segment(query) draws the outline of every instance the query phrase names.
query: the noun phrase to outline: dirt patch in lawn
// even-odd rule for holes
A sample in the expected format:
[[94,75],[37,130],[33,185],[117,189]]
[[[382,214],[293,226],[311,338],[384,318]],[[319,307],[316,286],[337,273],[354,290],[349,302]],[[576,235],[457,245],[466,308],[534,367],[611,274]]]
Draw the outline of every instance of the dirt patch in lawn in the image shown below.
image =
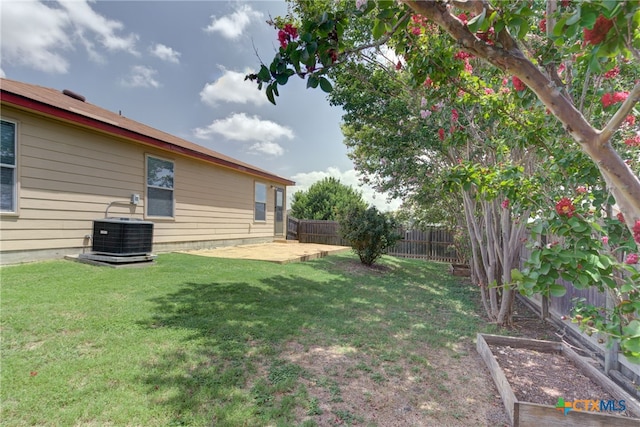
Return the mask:
[[415,361],[405,360],[396,360],[388,364],[378,364],[353,348],[331,347],[312,347],[307,349],[295,342],[290,342],[281,357],[303,368],[306,374],[302,379],[314,407],[300,410],[297,419],[302,422],[309,419],[321,426],[342,425],[415,426],[466,426],[473,425],[502,426],[509,425],[501,400],[489,374],[483,367],[483,363],[471,344],[461,345],[454,351],[445,349],[437,350],[425,348],[423,354],[428,355],[428,362],[422,363],[423,369],[417,369]]

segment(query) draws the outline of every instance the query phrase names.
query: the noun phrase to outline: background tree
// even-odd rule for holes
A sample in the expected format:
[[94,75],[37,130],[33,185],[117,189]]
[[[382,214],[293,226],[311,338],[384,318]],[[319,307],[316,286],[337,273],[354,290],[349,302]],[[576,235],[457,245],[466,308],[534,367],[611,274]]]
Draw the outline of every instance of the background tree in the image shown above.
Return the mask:
[[311,185],[307,191],[299,191],[293,194],[292,199],[291,216],[298,219],[321,220],[328,220],[337,221],[341,213],[353,207],[358,207],[364,210],[367,206],[363,199],[361,192],[356,191],[350,186],[343,184],[337,179],[333,177],[328,177]]

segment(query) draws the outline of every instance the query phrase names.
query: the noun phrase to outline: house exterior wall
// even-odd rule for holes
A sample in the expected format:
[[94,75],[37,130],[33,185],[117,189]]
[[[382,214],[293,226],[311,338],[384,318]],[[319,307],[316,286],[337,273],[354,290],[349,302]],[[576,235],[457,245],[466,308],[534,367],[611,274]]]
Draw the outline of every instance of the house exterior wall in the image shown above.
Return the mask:
[[[124,202],[109,207],[109,217],[127,217],[154,221],[154,252],[184,249],[213,247],[228,244],[274,240],[274,218],[274,186],[285,188],[280,184],[179,154],[158,149],[12,108],[3,106],[2,119],[18,123],[18,213],[0,215],[0,263],[5,264],[59,257],[91,250],[92,220],[105,218],[105,211],[110,202]],[[145,166],[147,154],[174,162],[174,218],[146,217],[145,212],[146,173]],[[263,182],[267,188],[267,221],[254,221],[254,182]],[[140,203],[136,206],[128,203],[133,193],[140,195]]]

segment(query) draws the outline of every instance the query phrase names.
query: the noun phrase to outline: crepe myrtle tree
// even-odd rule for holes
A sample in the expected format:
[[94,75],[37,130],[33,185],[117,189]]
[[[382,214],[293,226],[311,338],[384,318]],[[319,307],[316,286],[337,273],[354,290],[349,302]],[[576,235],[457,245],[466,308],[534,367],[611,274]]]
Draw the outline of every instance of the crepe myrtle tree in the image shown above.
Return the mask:
[[[513,88],[526,99],[529,92],[549,114],[561,123],[565,133],[587,157],[605,184],[593,186],[612,196],[624,219],[617,228],[630,237],[627,244],[617,246],[625,251],[624,265],[633,266],[637,261],[637,245],[640,241],[640,183],[637,172],[626,164],[619,147],[637,150],[640,140],[634,107],[640,98],[640,80],[615,80],[619,68],[636,68],[640,59],[639,11],[637,2],[594,1],[590,2],[561,1],[501,2],[477,1],[418,1],[380,2],[360,0],[356,2],[331,2],[322,5],[323,12],[317,13],[303,2],[297,2],[300,20],[295,22],[289,17],[272,22],[279,30],[280,49],[269,67],[263,64],[258,73],[246,76],[265,88],[268,99],[275,104],[278,88],[295,75],[307,79],[307,87],[318,87],[330,93],[332,86],[327,76],[331,69],[341,65],[364,50],[383,45],[391,46],[401,58],[397,65],[412,74],[415,84],[459,78],[460,69],[434,66],[429,59],[429,47],[419,40],[436,27],[450,36],[451,45],[469,55],[487,62],[510,78]],[[616,290],[620,301],[612,312],[604,313],[585,306],[582,311],[591,315],[576,314],[575,320],[589,319],[581,325],[591,330],[606,330],[620,340],[623,351],[632,357],[640,357],[640,323],[638,319],[637,275],[630,268],[620,271],[612,283],[600,280],[613,271],[607,261],[588,251],[581,254],[600,270],[599,274],[581,264],[577,265],[579,283],[603,284]],[[555,245],[534,253],[530,273],[517,277],[526,291],[557,292],[551,281],[553,274],[567,274],[565,265],[545,256],[544,250],[563,247]],[[592,237],[602,233],[598,221],[577,224],[571,210],[574,202],[569,198],[560,198],[555,206],[557,217],[537,227],[556,233],[574,233],[581,245],[580,234],[590,230]],[[563,69],[566,75],[577,69],[584,81],[582,93],[573,92],[562,75]],[[345,37],[351,27],[369,24],[372,38]],[[583,96],[590,91],[608,74],[614,78],[609,90]],[[585,115],[585,102],[599,96],[603,111]],[[566,221],[570,229],[557,225],[555,220]],[[608,233],[599,239],[612,239],[615,233]],[[437,134],[442,138],[445,129],[440,129]],[[549,279],[540,279],[539,271]],[[565,145],[568,138],[558,138]],[[572,146],[566,145],[565,151],[571,151]],[[595,244],[596,253],[603,254]]]
[[[640,219],[640,179],[629,169],[610,142],[640,98],[640,80],[629,87],[609,95],[617,104],[601,128],[588,121],[574,102],[574,97],[567,93],[557,71],[561,63],[585,63],[593,74],[612,70],[619,61],[640,62],[640,8],[635,1],[602,1],[583,2],[566,0],[558,1],[436,1],[420,0],[374,1],[359,0],[322,3],[326,8],[322,13],[306,14],[300,22],[286,22],[284,17],[271,22],[278,29],[279,49],[270,65],[262,64],[258,73],[246,77],[257,82],[260,89],[265,85],[266,95],[273,104],[281,86],[286,85],[290,77],[296,75],[307,80],[307,86],[331,92],[332,86],[326,75],[331,68],[339,65],[348,57],[373,46],[389,45],[405,58],[406,66],[414,75],[416,82],[424,82],[432,70],[422,66],[428,49],[416,53],[416,41],[430,25],[436,25],[447,33],[460,49],[481,59],[516,79],[517,85],[529,88],[554,117],[561,122],[565,130],[597,166],[618,206],[625,216],[630,232]],[[361,23],[361,17],[367,17],[372,28],[373,39],[350,45],[344,43],[343,36],[351,23]],[[545,33],[539,32],[534,36],[543,40],[545,48],[534,53],[521,49],[522,42],[530,35],[532,28],[539,28],[543,19]],[[424,24],[424,28],[411,28],[409,24],[417,21]],[[297,2],[297,6],[305,10],[304,2]],[[445,74],[449,70],[436,70]]]

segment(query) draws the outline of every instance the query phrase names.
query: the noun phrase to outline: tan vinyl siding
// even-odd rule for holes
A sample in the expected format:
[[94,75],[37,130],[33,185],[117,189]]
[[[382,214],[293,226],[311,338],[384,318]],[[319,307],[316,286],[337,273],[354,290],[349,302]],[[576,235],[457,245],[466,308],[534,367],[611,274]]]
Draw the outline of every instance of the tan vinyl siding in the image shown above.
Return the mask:
[[[175,218],[149,218],[154,224],[154,244],[227,241],[237,239],[274,238],[274,196],[269,181],[178,154],[144,146],[143,145],[3,106],[2,118],[19,122],[19,216],[1,216],[0,231],[0,251],[22,251],[48,249],[90,248],[90,241],[84,237],[92,233],[92,220],[103,218],[108,204],[113,201],[127,202],[134,192],[141,196],[140,205],[113,205],[109,210],[109,216],[120,216],[144,219],[145,188],[145,155],[151,155],[174,162],[174,184]],[[267,184],[267,222],[253,221],[254,187],[256,181]]]

